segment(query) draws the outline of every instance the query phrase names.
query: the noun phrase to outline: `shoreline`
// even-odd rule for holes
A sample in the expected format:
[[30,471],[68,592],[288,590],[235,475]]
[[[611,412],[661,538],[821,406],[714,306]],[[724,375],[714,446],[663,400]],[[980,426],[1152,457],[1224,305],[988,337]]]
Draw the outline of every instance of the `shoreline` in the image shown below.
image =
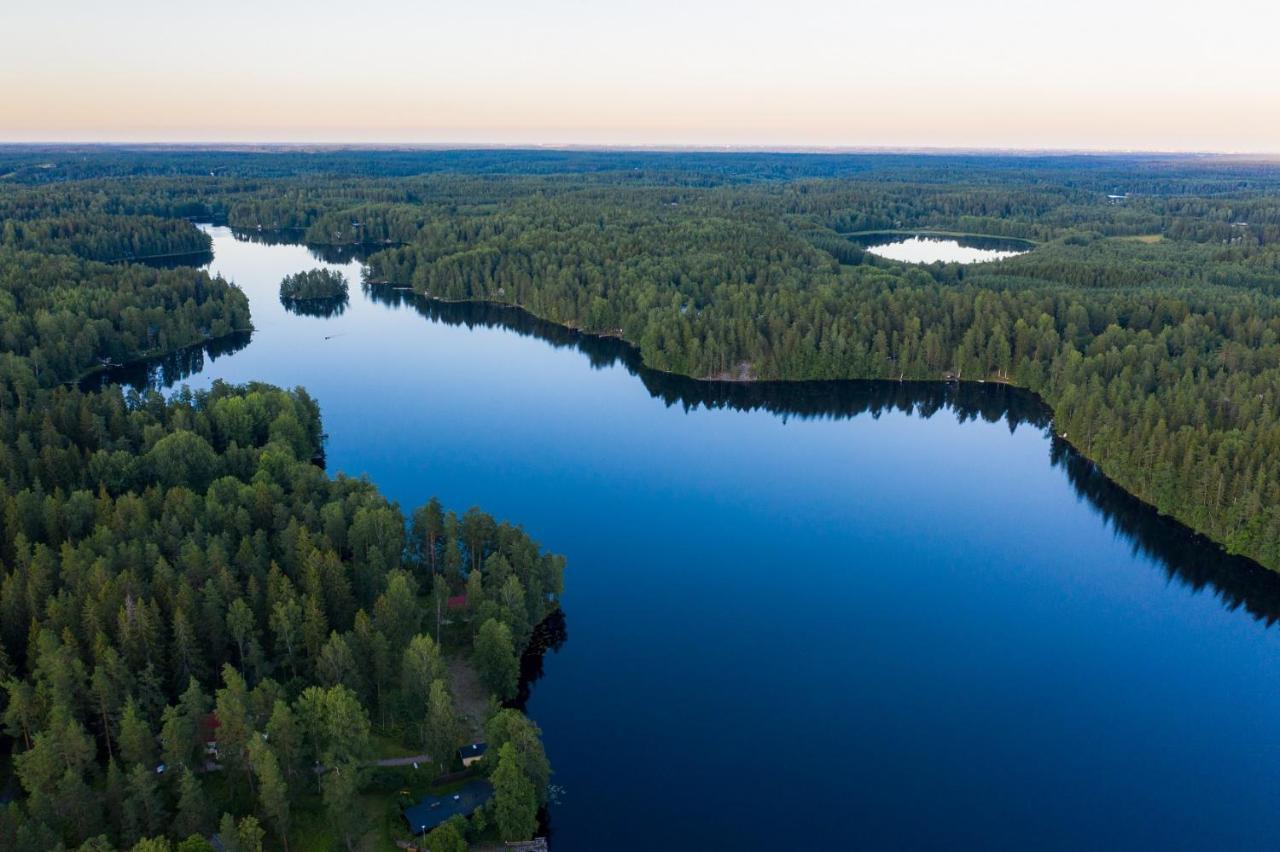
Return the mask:
[[[1176,514],[1161,512],[1153,503],[1118,481],[1095,459],[1055,428],[1056,412],[1051,404],[1036,391],[1018,384],[1006,376],[994,376],[977,379],[962,379],[946,374],[934,379],[895,377],[875,377],[832,379],[760,379],[750,374],[749,364],[744,376],[741,369],[737,375],[725,374],[699,377],[660,368],[646,363],[639,346],[625,337],[623,330],[593,331],[565,321],[545,317],[518,303],[492,299],[448,299],[421,292],[408,285],[381,279],[366,278],[363,283],[374,288],[386,287],[424,299],[445,304],[465,304],[486,305],[519,312],[534,320],[555,326],[569,333],[596,340],[617,342],[627,347],[636,367],[654,373],[707,385],[730,384],[765,386],[801,386],[814,383],[879,381],[903,384],[954,384],[975,385],[998,384],[1026,394],[1050,416],[1048,430],[1053,440],[1061,442],[1092,465],[1110,484],[1160,517],[1171,520],[1198,539],[1208,544],[1225,556],[1240,558],[1272,574],[1280,574],[1280,567],[1271,568],[1247,553],[1233,553],[1221,542],[1188,523]],[[109,369],[128,367],[245,332],[235,330],[227,335],[210,338],[164,353],[144,356],[122,364],[94,368],[76,380],[77,386],[93,375]],[[288,230],[301,231],[305,229],[265,229],[258,234],[281,233]],[[887,233],[891,231],[879,230],[859,233]],[[1035,244],[1023,238],[1000,238],[1021,240]],[[367,271],[367,261],[361,261]],[[929,233],[923,231],[901,233]],[[297,242],[305,247],[309,243]]]
[[835,232],[837,236],[847,238],[883,235],[894,236],[917,236],[1001,240],[1027,243],[1031,248],[1039,246],[1042,242],[1030,238],[976,233],[926,229],[894,229],[890,228],[843,232]]
[[[618,342],[626,346],[634,357],[636,366],[650,372],[708,385],[731,384],[766,386],[802,386],[816,383],[867,382],[882,382],[923,385],[999,385],[1027,395],[1048,413],[1050,420],[1048,430],[1052,440],[1060,442],[1089,464],[1113,486],[1160,517],[1174,522],[1197,539],[1210,545],[1225,556],[1242,559],[1272,574],[1280,574],[1280,568],[1271,568],[1248,554],[1231,552],[1222,543],[1173,514],[1161,512],[1156,506],[1112,477],[1100,463],[1055,428],[1056,413],[1052,405],[1036,391],[1018,384],[1006,376],[985,377],[981,379],[963,379],[947,376],[931,379],[895,377],[877,377],[834,379],[762,379],[751,376],[693,376],[652,366],[645,361],[639,347],[620,332],[595,332],[540,315],[521,304],[490,299],[447,299],[420,292],[409,287],[407,291],[420,298],[444,304],[466,304],[487,305],[520,312],[532,319],[556,326],[570,333],[597,340]],[[405,288],[392,282],[369,280],[370,286]]]
[[252,334],[256,329],[251,325],[245,329],[234,329],[225,334],[207,336],[195,341],[163,351],[138,356],[119,363],[102,364],[88,369],[74,379],[61,383],[68,386],[73,385],[79,387],[90,379],[112,370],[121,370],[135,367],[159,360],[198,347],[204,347],[216,342],[225,341],[241,335]]
[[[186,257],[212,257],[212,246],[208,248],[190,251],[175,252],[129,257],[123,257],[110,259],[99,262],[115,265],[131,263],[146,263],[147,261]],[[210,262],[206,260],[200,267]]]

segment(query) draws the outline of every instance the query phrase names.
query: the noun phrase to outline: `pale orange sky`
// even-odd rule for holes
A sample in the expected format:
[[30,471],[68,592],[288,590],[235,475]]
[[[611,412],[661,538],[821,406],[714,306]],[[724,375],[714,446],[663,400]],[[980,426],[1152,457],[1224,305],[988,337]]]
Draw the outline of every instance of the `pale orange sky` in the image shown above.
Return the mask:
[[585,2],[570,0],[469,2],[227,2],[199,5],[151,0],[14,2],[0,10],[0,141],[231,141],[1007,147],[1280,152],[1280,3],[1247,0],[1219,6],[1187,2],[997,0],[979,5],[935,0],[857,5],[837,0]]

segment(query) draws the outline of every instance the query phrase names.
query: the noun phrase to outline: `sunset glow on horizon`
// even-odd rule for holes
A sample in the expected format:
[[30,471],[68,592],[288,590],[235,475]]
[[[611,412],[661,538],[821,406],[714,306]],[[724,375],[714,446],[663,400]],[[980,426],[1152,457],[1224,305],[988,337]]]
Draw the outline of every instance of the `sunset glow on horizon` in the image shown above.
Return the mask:
[[856,9],[835,0],[798,0],[785,6],[757,2],[523,3],[454,4],[395,2],[366,6],[318,2],[248,3],[241,0],[180,9],[151,0],[108,6],[73,0],[55,0],[0,12],[7,48],[0,56],[0,141],[271,142],[1042,148],[1280,152],[1280,59],[1273,42],[1280,15],[1272,2],[1245,0],[1211,17],[1202,4],[1082,1],[1076,4],[998,1],[981,6],[933,1]]

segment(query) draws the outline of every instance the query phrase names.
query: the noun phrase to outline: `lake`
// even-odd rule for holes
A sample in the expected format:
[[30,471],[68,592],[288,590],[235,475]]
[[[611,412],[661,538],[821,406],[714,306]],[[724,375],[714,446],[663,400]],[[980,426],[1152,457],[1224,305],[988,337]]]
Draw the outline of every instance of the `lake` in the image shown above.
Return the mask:
[[901,262],[927,264],[937,262],[968,264],[1000,260],[1027,252],[1035,246],[1027,241],[1003,238],[976,236],[949,236],[925,233],[911,234],[892,232],[872,232],[849,237],[853,242],[872,254]]
[[[368,475],[407,510],[438,494],[452,509],[475,505],[523,524],[545,547],[568,556],[563,629],[529,685],[526,710],[542,728],[560,792],[549,816],[555,850],[715,848],[1271,849],[1280,835],[1280,576],[1232,558],[1121,493],[1049,431],[1047,413],[1030,395],[997,385],[866,383],[705,384],[643,370],[625,344],[578,335],[507,308],[434,303],[387,286],[363,289],[353,253],[238,238],[225,228],[207,227],[214,239],[213,269],[239,284],[251,299],[255,332],[114,375],[139,384],[208,386],[215,378],[306,386],[323,407],[329,471]],[[323,265],[344,271],[352,283],[349,302],[326,316],[291,315],[276,297],[283,275]]]

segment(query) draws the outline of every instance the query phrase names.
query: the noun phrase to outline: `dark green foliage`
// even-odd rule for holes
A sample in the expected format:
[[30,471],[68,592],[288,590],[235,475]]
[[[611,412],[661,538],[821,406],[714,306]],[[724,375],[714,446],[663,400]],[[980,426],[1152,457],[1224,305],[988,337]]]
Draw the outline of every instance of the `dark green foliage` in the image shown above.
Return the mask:
[[541,742],[541,732],[535,724],[522,714],[512,709],[503,709],[494,715],[485,726],[488,749],[500,753],[504,745],[511,744],[517,765],[533,786],[538,804],[545,805],[549,798],[551,770]]
[[508,699],[515,696],[519,667],[519,663],[509,625],[492,618],[482,624],[476,636],[473,658],[478,672],[486,687],[501,699]]
[[[473,649],[473,663],[497,695],[510,696],[532,628],[557,606],[564,566],[515,527],[471,509],[460,516],[433,502],[413,513],[412,526],[366,482],[328,478],[309,462],[321,450],[318,405],[303,391],[224,386],[165,398],[59,388],[105,360],[121,362],[249,327],[246,300],[231,285],[198,272],[99,263],[208,245],[182,217],[202,217],[252,229],[294,228],[315,242],[373,247],[371,288],[390,281],[438,298],[511,302],[561,324],[631,340],[650,366],[699,378],[956,378],[1015,383],[1035,390],[1055,409],[1055,426],[1130,492],[1272,568],[1280,565],[1280,170],[1265,162],[1157,157],[848,156],[618,152],[100,152],[88,156],[5,148],[0,160],[0,338],[0,645],[5,651],[4,721],[26,796],[0,813],[0,846],[38,850],[103,836],[117,844],[152,827],[180,835],[226,808],[231,848],[263,843],[255,809],[277,839],[288,836],[291,795],[320,796],[337,837],[352,838],[349,815],[373,728],[443,751],[456,741],[440,646]],[[488,819],[510,838],[530,834],[550,776],[535,727],[504,710],[488,727],[497,797]],[[1035,251],[997,264],[905,266],[867,254],[848,235],[883,229],[979,233],[1035,240]],[[231,804],[203,802],[187,776],[205,757],[191,733],[215,696],[225,728],[218,736]],[[157,758],[178,764],[154,789],[134,768]],[[465,592],[465,608],[445,613],[442,601]],[[268,732],[272,758],[249,745]]]
[[428,833],[425,839],[427,849],[431,852],[466,852],[468,845],[465,839],[465,821],[455,816]]
[[108,262],[166,258],[209,253],[211,246],[211,239],[189,222],[152,216],[121,216],[91,213],[27,220],[9,219],[0,229],[0,246],[51,253],[70,253],[86,259]]
[[0,392],[10,392],[23,384],[49,386],[74,379],[103,362],[123,363],[249,328],[248,304],[243,294],[222,280],[189,268],[161,270],[138,265],[110,265],[80,260],[71,256],[9,251],[0,247],[0,351]]
[[282,301],[302,301],[322,299],[340,299],[348,295],[348,283],[342,273],[327,269],[313,269],[285,276],[280,285],[279,296]]
[[[261,849],[265,838],[286,845],[298,795],[322,798],[341,836],[355,837],[351,804],[364,778],[375,719],[386,736],[427,742],[450,755],[460,737],[437,648],[418,699],[410,708],[396,674],[419,635],[435,605],[421,587],[462,588],[462,567],[502,554],[522,599],[512,620],[522,624],[555,608],[561,560],[542,554],[521,530],[470,511],[465,542],[451,512],[455,573],[433,577],[420,546],[407,547],[406,518],[367,481],[329,477],[312,462],[322,453],[319,406],[305,393],[255,384],[162,395],[76,390],[75,379],[102,361],[125,362],[249,327],[247,302],[239,289],[195,269],[158,270],[131,263],[108,265],[74,256],[106,257],[126,243],[132,255],[179,244],[195,230],[186,223],[142,217],[134,200],[81,190],[21,201],[0,190],[0,207],[24,210],[0,232],[0,689],[0,713],[23,795],[0,811],[0,846],[7,849],[170,847],[169,840],[209,831],[222,810],[226,848]],[[452,640],[469,649],[466,627]]]
[[513,744],[508,742],[498,751],[496,768],[493,773],[494,797],[489,807],[502,840],[509,842],[527,840],[531,838],[537,826],[537,795],[532,782],[522,770]]

